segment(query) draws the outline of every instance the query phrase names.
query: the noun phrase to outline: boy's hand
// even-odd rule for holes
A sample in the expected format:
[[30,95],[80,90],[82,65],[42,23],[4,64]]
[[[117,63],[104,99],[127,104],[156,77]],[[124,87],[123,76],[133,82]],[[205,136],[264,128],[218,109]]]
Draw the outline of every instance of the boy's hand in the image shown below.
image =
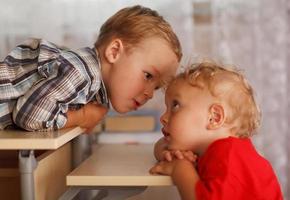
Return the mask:
[[108,108],[104,107],[96,102],[90,102],[82,107],[81,109],[77,110],[70,110],[66,113],[67,117],[67,121],[64,127],[62,128],[68,128],[78,126],[85,129],[85,133],[90,133],[95,126],[101,121],[108,110]]
[[101,105],[96,102],[91,102],[87,104],[81,109],[82,111],[83,118],[81,120],[80,127],[84,128],[86,129],[85,133],[90,133],[97,124],[103,119],[104,115],[108,112],[108,108],[105,107]]
[[185,159],[191,162],[195,162],[197,158],[197,155],[192,152],[193,151],[185,150],[184,151],[178,150],[164,150],[162,153],[164,159],[163,160],[167,161],[171,161],[176,158],[177,159]]

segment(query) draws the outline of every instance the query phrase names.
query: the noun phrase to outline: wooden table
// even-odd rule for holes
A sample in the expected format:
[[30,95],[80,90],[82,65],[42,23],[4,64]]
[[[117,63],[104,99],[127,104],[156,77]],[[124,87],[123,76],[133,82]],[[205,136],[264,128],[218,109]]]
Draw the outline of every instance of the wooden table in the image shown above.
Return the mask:
[[10,130],[0,131],[0,150],[53,150],[57,149],[63,145],[70,141],[82,133],[83,131],[81,128],[78,127],[74,128],[62,130],[49,132],[27,132],[19,130]]
[[[125,190],[127,194],[115,192],[111,192],[112,194],[119,195],[118,198],[123,199],[143,191],[148,186],[168,186],[173,185],[171,178],[169,176],[153,175],[149,174],[149,169],[154,165],[156,161],[153,155],[153,144],[139,144],[135,145],[121,144],[99,144],[94,147],[93,154],[78,167],[67,176],[67,185],[73,188],[96,187],[94,188],[108,189],[113,191],[118,189],[120,191]],[[112,195],[107,199],[114,199]],[[62,199],[69,199],[69,197],[67,196]]]
[[[49,176],[47,171],[56,170],[49,173],[52,175],[58,174],[57,169],[54,169],[54,166],[59,166],[62,164],[55,161],[61,160],[66,161],[67,166],[64,166],[66,171],[71,169],[71,157],[67,157],[71,154],[70,150],[70,146],[64,149],[63,147],[72,140],[84,132],[81,128],[77,127],[78,128],[74,128],[57,131],[49,132],[29,132],[18,130],[10,130],[0,131],[0,150],[19,150],[19,154],[18,158],[19,162],[19,169],[21,185],[21,199],[26,200],[38,199],[40,197],[35,197],[35,190],[34,192],[35,185],[34,180],[35,170],[41,168],[37,171],[42,171],[40,177]],[[47,159],[40,163],[37,157],[35,159],[34,150],[53,150],[48,152],[45,156],[47,156]],[[45,179],[41,181],[43,185],[46,185],[46,183],[42,181],[47,181]],[[44,165],[50,165],[48,166],[43,166]],[[45,173],[42,169],[44,169]],[[44,177],[47,179],[48,177]]]

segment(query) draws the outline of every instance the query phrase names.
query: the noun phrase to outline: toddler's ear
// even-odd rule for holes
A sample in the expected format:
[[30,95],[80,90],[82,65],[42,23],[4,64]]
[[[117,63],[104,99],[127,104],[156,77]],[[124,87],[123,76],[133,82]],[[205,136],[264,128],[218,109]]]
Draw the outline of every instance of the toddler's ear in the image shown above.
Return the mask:
[[105,57],[108,62],[112,64],[116,62],[119,58],[121,54],[124,50],[124,48],[123,43],[121,39],[115,38],[108,44],[105,50]]
[[220,128],[224,123],[225,119],[225,115],[223,106],[219,104],[214,104],[210,106],[209,111],[208,121],[207,128],[208,130],[212,130]]

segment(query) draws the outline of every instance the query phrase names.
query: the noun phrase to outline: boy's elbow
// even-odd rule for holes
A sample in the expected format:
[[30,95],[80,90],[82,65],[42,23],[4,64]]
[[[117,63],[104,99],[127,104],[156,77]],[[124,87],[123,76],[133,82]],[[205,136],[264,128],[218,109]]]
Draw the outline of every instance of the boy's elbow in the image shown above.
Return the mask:
[[26,114],[22,115],[21,113],[13,112],[13,120],[17,127],[21,128],[27,131],[37,131],[46,130],[47,128],[44,122],[29,118],[28,114],[24,115]]
[[20,122],[18,121],[13,122],[19,127],[27,131],[39,131],[43,130],[42,131],[46,129],[42,124],[43,123],[37,122],[32,122],[23,120],[23,121]]

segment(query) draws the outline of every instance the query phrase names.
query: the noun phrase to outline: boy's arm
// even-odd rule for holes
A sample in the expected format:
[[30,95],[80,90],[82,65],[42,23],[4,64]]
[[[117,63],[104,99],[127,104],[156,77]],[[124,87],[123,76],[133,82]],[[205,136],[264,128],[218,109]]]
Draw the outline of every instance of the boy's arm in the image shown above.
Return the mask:
[[[16,125],[24,129],[29,131],[42,130],[50,130],[59,129],[64,127],[67,121],[66,115],[68,104],[75,101],[80,95],[85,95],[83,92],[90,86],[86,76],[79,70],[69,65],[63,63],[59,65],[58,71],[60,74],[54,78],[50,79],[44,79],[32,87],[22,96],[18,99],[15,106],[13,110],[13,120]],[[78,120],[72,120],[72,126],[78,124]]]
[[103,118],[106,113],[107,113],[108,109],[103,106],[93,102],[90,102],[82,107],[81,109],[77,110],[70,110],[66,113],[67,117],[67,121],[64,127],[62,128],[67,128],[77,126],[79,126],[86,129],[86,132],[90,132]]

